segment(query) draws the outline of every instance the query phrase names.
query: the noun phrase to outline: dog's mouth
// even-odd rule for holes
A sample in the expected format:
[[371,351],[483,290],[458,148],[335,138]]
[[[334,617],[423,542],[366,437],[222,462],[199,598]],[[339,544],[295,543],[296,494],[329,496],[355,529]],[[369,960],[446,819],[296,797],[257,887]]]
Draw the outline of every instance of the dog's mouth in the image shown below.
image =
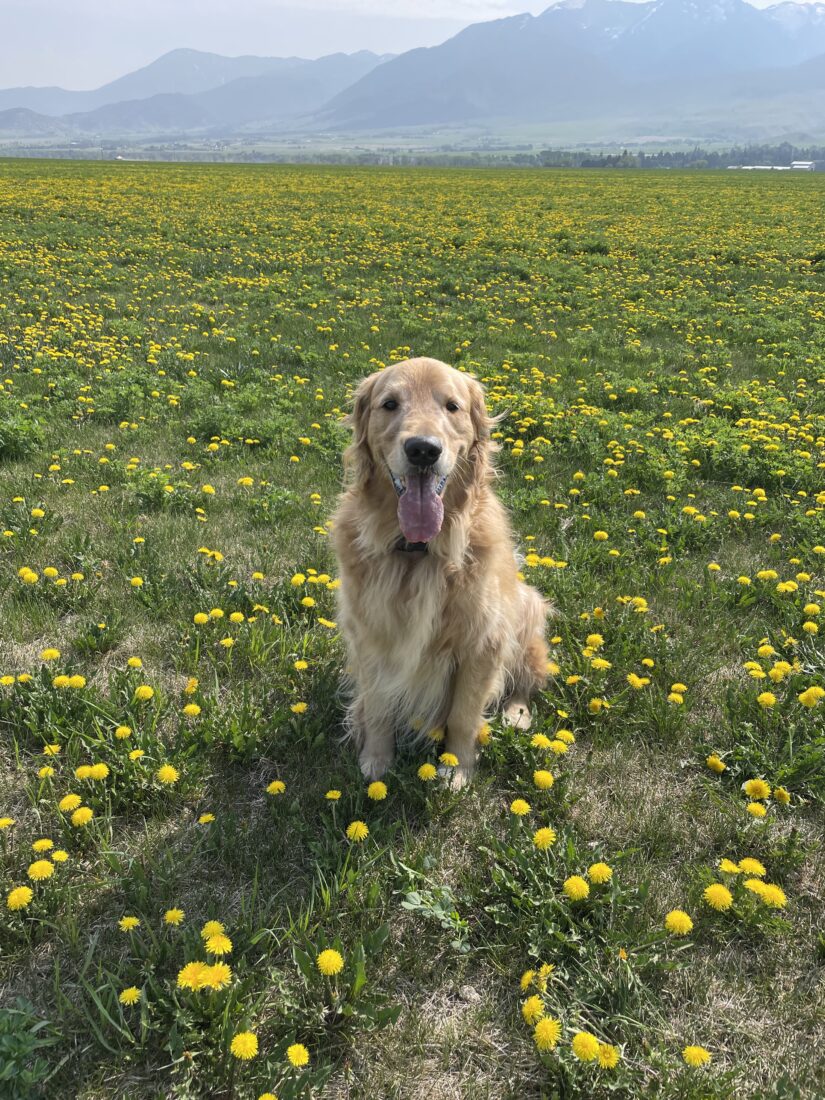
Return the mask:
[[415,471],[399,476],[389,469],[393,485],[398,498],[398,519],[400,528],[405,539],[409,542],[430,542],[439,532],[443,523],[444,509],[442,495],[447,482],[447,475],[437,475],[433,470]]

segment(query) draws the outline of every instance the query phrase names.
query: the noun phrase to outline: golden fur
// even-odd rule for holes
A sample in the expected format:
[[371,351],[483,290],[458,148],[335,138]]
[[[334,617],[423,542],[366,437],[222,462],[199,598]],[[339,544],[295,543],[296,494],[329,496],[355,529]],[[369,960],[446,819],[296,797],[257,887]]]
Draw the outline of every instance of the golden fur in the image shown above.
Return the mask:
[[[348,651],[348,674],[352,695],[347,724],[358,748],[361,770],[370,780],[381,776],[393,761],[396,735],[445,728],[447,750],[459,758],[452,780],[457,787],[467,783],[475,765],[477,736],[487,710],[502,701],[505,719],[526,728],[530,723],[529,698],[545,682],[547,658],[543,629],[549,607],[537,591],[519,580],[510,527],[504,508],[492,490],[491,425],[479,382],[435,359],[419,358],[396,364],[365,379],[356,391],[352,416],[353,440],[344,457],[348,483],[339,501],[332,533],[340,568],[339,620]],[[400,506],[390,471],[404,473],[406,440],[422,436],[437,440],[443,449],[434,471],[448,476],[443,493],[443,524],[424,552],[398,550]]]

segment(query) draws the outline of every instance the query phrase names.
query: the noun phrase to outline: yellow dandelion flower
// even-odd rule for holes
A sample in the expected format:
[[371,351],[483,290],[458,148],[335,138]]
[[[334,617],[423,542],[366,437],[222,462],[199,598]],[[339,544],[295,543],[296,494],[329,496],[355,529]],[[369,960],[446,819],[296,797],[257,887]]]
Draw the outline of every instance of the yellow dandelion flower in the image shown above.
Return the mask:
[[534,994],[526,999],[522,1004],[521,1009],[522,1016],[527,1024],[534,1025],[545,1013],[544,1005],[540,996]]
[[27,907],[33,899],[33,892],[29,886],[20,886],[12,889],[8,894],[6,901],[7,908],[11,911],[19,911]]
[[231,939],[222,933],[217,933],[207,938],[205,942],[205,948],[208,953],[213,955],[222,956],[231,953],[233,948]]
[[563,884],[563,890],[567,897],[572,901],[579,901],[587,898],[590,893],[590,887],[584,878],[580,876],[575,875],[567,878]]
[[230,1048],[231,1053],[237,1058],[241,1060],[249,1060],[255,1057],[258,1052],[258,1041],[256,1036],[253,1032],[245,1031],[236,1034],[231,1041]]
[[331,949],[325,949],[317,956],[316,963],[318,970],[325,976],[332,976],[337,974],[343,969],[344,963],[343,957],[337,950]]
[[310,1059],[308,1049],[302,1044],[291,1044],[287,1049],[287,1059],[293,1067],[300,1068],[308,1064]]
[[812,686],[807,689],[798,695],[798,699],[801,704],[807,708],[812,709],[817,706],[825,697],[825,689],[817,686]]
[[681,910],[672,910],[666,914],[664,923],[667,931],[674,935],[681,936],[687,935],[693,930],[693,922],[689,915]]
[[787,899],[783,890],[778,885],[767,883],[761,883],[761,888],[759,895],[764,903],[773,908],[785,908],[787,904]]
[[739,874],[741,869],[738,864],[735,863],[729,859],[724,858],[720,860],[718,867],[720,871],[731,874]]
[[620,1059],[620,1053],[617,1047],[613,1045],[604,1043],[599,1043],[598,1058],[600,1068],[607,1069],[615,1068]]
[[744,873],[760,877],[764,877],[767,873],[766,869],[760,861],[751,857],[745,857],[739,861],[738,870]]
[[573,1037],[571,1043],[571,1047],[574,1054],[580,1061],[592,1061],[598,1059],[600,1043],[598,1039],[591,1033],[583,1031],[579,1031]]
[[695,1068],[703,1066],[707,1064],[711,1061],[711,1055],[709,1051],[701,1046],[691,1045],[684,1047],[682,1055],[684,1061],[687,1065]]
[[369,834],[369,829],[365,822],[358,820],[352,822],[347,826],[346,833],[349,840],[354,843],[359,843],[366,839]]
[[536,1023],[533,1034],[536,1047],[541,1051],[549,1051],[555,1048],[559,1040],[561,1033],[561,1026],[558,1020],[549,1016],[544,1016]]
[[727,910],[732,906],[733,898],[731,893],[722,883],[713,883],[706,888],[703,892],[703,897],[707,904],[719,911],[723,911]]
[[598,862],[591,865],[588,870],[588,876],[593,884],[603,884],[609,881],[612,877],[613,871],[611,867],[603,862]]
[[750,799],[757,800],[765,800],[771,797],[771,788],[769,784],[761,779],[757,778],[746,781],[743,785],[744,792]]
[[201,987],[213,990],[221,990],[230,984],[232,976],[231,968],[228,964],[219,961],[209,966],[205,966],[201,974]]

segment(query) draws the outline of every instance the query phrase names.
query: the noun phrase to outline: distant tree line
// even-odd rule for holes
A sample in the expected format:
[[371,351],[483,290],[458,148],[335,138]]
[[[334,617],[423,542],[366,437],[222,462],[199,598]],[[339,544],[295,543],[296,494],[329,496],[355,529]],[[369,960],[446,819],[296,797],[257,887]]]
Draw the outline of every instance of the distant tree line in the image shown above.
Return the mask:
[[697,146],[690,150],[647,152],[643,151],[633,152],[626,149],[619,153],[605,153],[571,152],[544,150],[537,155],[543,167],[618,168],[646,169],[669,168],[718,169],[734,165],[764,165],[787,166],[793,161],[808,161],[819,162],[819,167],[825,167],[825,146],[811,147],[798,147],[786,142],[778,145],[753,144],[720,151],[707,150]]
[[798,147],[790,144],[737,146],[726,150],[709,150],[696,146],[690,150],[598,152],[575,150],[536,149],[528,144],[513,148],[481,148],[474,151],[448,144],[426,151],[394,146],[366,148],[272,150],[256,147],[252,141],[248,147],[226,146],[219,142],[206,146],[197,143],[177,142],[138,145],[127,142],[103,141],[98,144],[88,141],[67,146],[47,145],[28,147],[22,142],[0,147],[0,156],[45,157],[60,159],[75,159],[239,163],[266,163],[486,168],[715,169],[725,169],[730,166],[761,165],[789,166],[792,161],[812,161],[818,170],[825,170],[825,146]]

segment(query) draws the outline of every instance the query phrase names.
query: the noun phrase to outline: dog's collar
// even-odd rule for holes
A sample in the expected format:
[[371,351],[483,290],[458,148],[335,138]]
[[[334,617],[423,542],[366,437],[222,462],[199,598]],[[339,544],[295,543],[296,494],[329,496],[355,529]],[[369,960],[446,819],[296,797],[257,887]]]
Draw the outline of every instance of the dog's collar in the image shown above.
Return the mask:
[[422,552],[426,553],[428,550],[428,542],[408,542],[402,535],[393,548],[403,552]]

